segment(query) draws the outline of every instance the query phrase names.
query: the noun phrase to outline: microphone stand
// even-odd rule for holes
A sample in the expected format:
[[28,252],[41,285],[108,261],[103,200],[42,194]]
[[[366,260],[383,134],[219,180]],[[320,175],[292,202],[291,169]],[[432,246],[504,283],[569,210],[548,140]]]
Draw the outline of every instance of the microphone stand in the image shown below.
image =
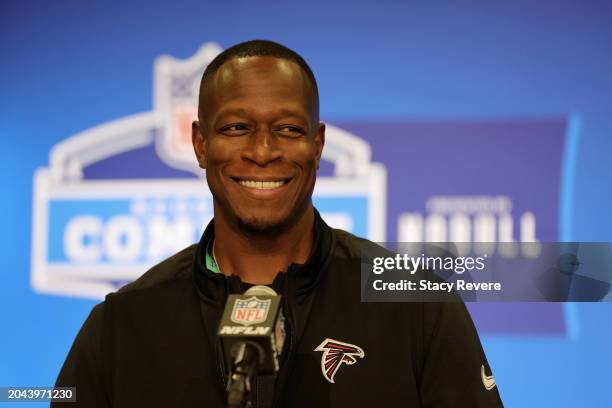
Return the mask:
[[250,395],[253,390],[258,375],[270,376],[277,373],[279,368],[278,355],[279,351],[278,347],[282,346],[283,338],[276,339],[281,336],[282,328],[281,297],[269,287],[256,285],[252,287],[242,295],[229,294],[219,327],[218,332],[228,373],[226,393],[228,408],[251,408]]
[[248,397],[252,389],[252,386],[262,355],[260,348],[257,344],[250,342],[242,342],[235,345],[232,351],[232,359],[233,363],[229,378],[227,389],[227,394],[228,408],[247,408],[251,406]]

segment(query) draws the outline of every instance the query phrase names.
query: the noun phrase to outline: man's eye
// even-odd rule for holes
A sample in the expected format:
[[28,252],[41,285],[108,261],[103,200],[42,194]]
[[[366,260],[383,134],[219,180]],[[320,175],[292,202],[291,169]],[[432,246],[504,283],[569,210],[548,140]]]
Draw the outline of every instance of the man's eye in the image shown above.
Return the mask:
[[220,133],[233,136],[246,134],[247,130],[248,132],[248,127],[244,124],[232,124],[221,128]]
[[284,135],[293,137],[297,137],[304,134],[304,131],[300,128],[296,126],[288,125],[284,125],[277,128],[277,132],[278,132]]

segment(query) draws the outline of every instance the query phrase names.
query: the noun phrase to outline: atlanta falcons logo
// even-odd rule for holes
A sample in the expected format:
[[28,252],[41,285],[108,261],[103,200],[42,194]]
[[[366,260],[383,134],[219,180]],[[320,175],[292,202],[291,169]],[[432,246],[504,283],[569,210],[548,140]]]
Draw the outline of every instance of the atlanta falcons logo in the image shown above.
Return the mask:
[[343,363],[347,365],[352,365],[357,362],[356,357],[362,358],[365,356],[365,352],[359,347],[355,345],[327,338],[313,351],[319,351],[323,352],[321,363],[321,367],[323,375],[330,383],[335,383],[334,378],[338,370]]

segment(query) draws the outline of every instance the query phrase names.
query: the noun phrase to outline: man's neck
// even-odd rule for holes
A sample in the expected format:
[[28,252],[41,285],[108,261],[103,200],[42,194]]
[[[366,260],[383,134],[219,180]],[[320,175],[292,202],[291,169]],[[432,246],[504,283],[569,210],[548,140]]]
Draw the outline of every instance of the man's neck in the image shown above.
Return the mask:
[[215,217],[215,236],[214,255],[220,271],[227,276],[234,274],[239,276],[243,282],[255,284],[271,284],[278,272],[286,270],[293,263],[305,263],[311,252],[313,244],[314,228],[314,210],[311,206],[293,226],[277,234],[247,234],[237,226],[229,223],[222,217]]

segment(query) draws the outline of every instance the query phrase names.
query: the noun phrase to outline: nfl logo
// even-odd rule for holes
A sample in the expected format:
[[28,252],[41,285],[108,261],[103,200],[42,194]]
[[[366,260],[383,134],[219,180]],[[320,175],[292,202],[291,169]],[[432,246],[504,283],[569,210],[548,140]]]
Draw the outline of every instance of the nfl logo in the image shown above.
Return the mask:
[[232,312],[231,317],[232,322],[247,326],[264,322],[267,317],[271,302],[271,299],[265,300],[261,300],[254,296],[247,299],[236,299]]

